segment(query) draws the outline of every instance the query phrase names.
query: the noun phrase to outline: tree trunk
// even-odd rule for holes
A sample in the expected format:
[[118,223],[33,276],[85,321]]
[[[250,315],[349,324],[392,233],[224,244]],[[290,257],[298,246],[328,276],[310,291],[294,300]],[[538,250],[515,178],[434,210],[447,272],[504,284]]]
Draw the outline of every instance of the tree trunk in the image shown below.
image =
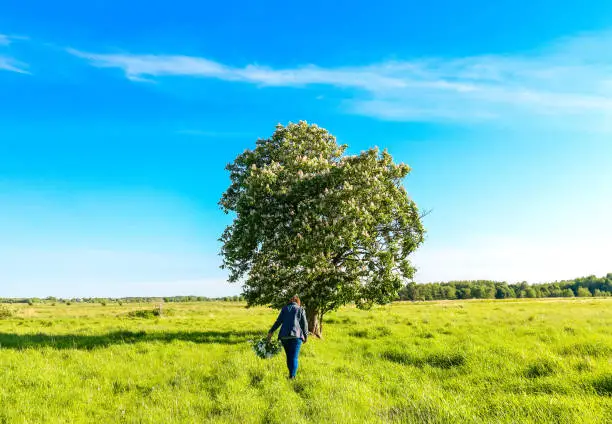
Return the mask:
[[307,309],[306,313],[307,317],[309,333],[314,336],[318,338],[322,338],[322,319],[321,321],[322,316],[318,310],[313,310]]

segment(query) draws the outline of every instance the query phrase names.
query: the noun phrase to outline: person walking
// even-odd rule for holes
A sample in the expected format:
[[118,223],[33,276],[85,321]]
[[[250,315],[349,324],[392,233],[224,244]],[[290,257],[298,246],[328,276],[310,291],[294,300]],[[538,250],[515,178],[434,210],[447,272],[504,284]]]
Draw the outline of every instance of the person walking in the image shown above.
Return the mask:
[[278,337],[282,344],[286,354],[288,371],[289,370],[289,379],[295,379],[298,367],[298,358],[302,343],[306,343],[308,338],[308,325],[305,311],[301,306],[300,300],[298,296],[292,296],[290,303],[282,308],[277,319],[271,328],[268,334],[268,340],[270,340],[276,330],[280,327],[280,329]]

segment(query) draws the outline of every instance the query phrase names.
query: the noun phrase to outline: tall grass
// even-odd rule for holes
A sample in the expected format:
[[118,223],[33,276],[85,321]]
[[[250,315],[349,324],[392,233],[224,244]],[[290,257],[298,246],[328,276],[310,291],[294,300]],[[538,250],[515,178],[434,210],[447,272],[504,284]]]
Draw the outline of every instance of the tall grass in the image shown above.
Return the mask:
[[5,305],[0,304],[0,319],[6,319],[12,317],[14,314],[12,310],[12,309]]
[[247,342],[266,333],[277,312],[264,308],[246,309],[238,303],[175,304],[168,316],[156,316],[155,305],[19,305],[0,324],[0,423],[90,422],[165,423],[211,422],[216,423],[396,423],[612,423],[612,299],[573,300],[469,301],[426,303],[399,303],[365,312],[347,307],[331,315],[325,325],[324,341],[310,340],[303,348],[297,381],[287,381],[283,356],[264,361],[256,357]]

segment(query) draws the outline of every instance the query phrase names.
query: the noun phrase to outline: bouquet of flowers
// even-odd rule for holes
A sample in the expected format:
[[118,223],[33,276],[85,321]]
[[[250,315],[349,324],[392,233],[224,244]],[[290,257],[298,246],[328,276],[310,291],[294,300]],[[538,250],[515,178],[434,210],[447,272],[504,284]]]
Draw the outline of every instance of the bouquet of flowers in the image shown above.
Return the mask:
[[268,359],[276,355],[281,352],[282,348],[281,343],[277,340],[269,340],[265,337],[255,341],[251,341],[254,350],[257,356],[263,359]]

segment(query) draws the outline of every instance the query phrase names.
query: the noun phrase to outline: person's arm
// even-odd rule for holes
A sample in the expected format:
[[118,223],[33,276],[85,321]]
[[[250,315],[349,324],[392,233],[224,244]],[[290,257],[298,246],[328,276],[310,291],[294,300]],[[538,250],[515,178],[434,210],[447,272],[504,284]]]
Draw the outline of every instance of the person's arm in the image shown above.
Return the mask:
[[304,309],[302,309],[302,311],[300,319],[300,324],[302,331],[304,335],[304,342],[307,342],[308,336],[308,324],[306,314]]
[[284,308],[282,308],[275,322],[268,333],[268,340],[270,340],[271,339],[273,334],[280,326],[282,322],[282,316]]

